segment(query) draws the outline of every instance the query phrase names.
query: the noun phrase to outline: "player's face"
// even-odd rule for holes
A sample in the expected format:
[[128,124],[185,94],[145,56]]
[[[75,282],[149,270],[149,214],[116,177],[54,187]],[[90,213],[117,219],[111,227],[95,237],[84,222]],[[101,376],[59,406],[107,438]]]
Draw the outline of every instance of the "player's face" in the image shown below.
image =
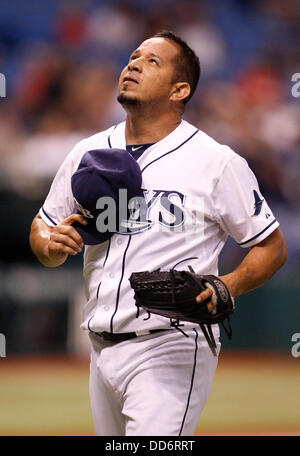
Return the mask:
[[118,91],[118,100],[124,105],[135,104],[154,103],[160,101],[169,101],[169,97],[174,83],[173,77],[174,73],[174,58],[180,53],[177,45],[169,40],[162,38],[152,38],[143,42],[130,56],[128,65],[124,68],[120,76]]

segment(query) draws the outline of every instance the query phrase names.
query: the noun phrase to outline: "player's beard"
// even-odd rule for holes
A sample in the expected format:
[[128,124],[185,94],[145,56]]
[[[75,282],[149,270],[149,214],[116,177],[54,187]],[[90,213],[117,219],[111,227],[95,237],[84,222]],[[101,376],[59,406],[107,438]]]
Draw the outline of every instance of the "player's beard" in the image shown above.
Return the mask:
[[125,93],[121,94],[117,97],[118,102],[122,105],[125,110],[128,109],[133,108],[134,111],[139,112],[143,112],[148,111],[150,112],[155,111],[160,108],[160,106],[164,105],[166,101],[166,97],[164,96],[158,97],[151,100],[141,100],[136,97],[132,96],[127,96]]
[[121,94],[117,97],[117,101],[122,105],[133,106],[140,106],[141,104],[140,100],[139,100],[135,97],[131,97],[125,95],[125,94]]

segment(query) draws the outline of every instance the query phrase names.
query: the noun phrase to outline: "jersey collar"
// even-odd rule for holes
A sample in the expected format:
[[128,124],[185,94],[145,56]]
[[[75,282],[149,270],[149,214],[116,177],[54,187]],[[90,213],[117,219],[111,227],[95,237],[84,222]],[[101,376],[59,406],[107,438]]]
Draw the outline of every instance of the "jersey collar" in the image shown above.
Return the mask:
[[[161,140],[155,143],[151,146],[147,148],[143,154],[139,157],[137,161],[142,169],[149,165],[153,161],[157,159],[163,155],[179,146],[190,137],[193,133],[197,131],[197,128],[190,124],[186,121],[182,120],[178,127],[175,128],[171,133]],[[125,128],[125,122],[118,124],[112,133],[110,137],[111,147],[116,148],[126,149]]]

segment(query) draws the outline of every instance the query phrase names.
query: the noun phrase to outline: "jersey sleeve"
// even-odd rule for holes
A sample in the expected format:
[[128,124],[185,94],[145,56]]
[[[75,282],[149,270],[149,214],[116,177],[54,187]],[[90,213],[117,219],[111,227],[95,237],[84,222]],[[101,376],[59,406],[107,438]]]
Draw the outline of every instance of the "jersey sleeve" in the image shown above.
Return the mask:
[[229,235],[241,246],[247,248],[251,247],[262,241],[272,233],[279,225],[269,206],[260,191],[258,182],[254,174],[244,159],[237,154],[227,163],[215,187],[213,194],[213,202],[215,218],[223,230]]
[[39,212],[39,214],[44,221],[50,226],[54,226],[73,213],[74,205],[74,201],[71,186],[71,177],[78,167],[81,157],[82,142],[79,142],[72,150],[62,163],[53,181],[45,201]]

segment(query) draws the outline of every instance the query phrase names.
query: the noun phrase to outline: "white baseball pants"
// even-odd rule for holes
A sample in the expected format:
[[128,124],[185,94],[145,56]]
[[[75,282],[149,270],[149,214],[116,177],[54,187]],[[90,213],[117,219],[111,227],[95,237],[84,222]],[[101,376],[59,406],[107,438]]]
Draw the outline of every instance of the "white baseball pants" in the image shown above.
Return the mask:
[[[218,359],[212,353],[200,328],[184,330],[189,337],[185,336],[176,329],[138,337],[122,342],[110,342],[97,339],[90,334],[91,344],[90,379],[90,397],[92,413],[96,436],[192,436],[195,431],[201,412],[207,400],[212,383]],[[217,337],[216,341],[219,355],[220,343]]]

